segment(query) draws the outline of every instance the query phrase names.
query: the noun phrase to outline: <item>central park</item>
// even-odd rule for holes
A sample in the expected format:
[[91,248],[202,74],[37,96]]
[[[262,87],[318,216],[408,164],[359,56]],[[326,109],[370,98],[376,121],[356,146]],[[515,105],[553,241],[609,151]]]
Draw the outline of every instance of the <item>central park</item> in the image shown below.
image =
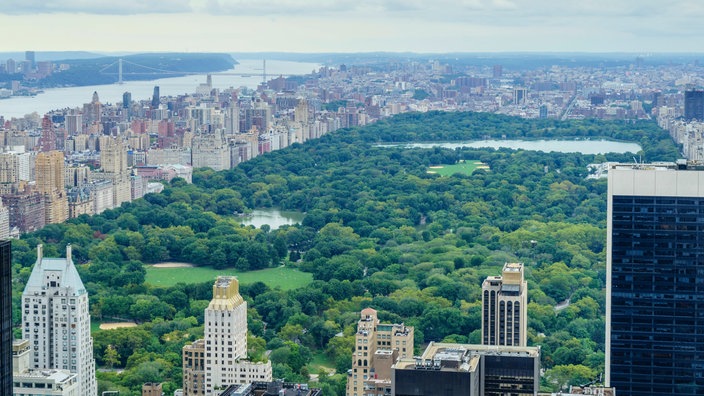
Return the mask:
[[[167,395],[181,386],[181,349],[203,335],[203,311],[211,297],[213,279],[218,275],[236,275],[241,281],[240,292],[248,304],[249,354],[252,360],[270,359],[276,378],[308,383],[313,373],[325,395],[343,395],[361,308],[374,307],[382,321],[414,326],[416,354],[430,341],[480,343],[481,283],[488,276],[498,275],[505,262],[524,262],[528,284],[528,345],[540,345],[543,369],[542,390],[555,392],[567,384],[589,383],[604,371],[605,251],[606,237],[606,180],[589,178],[588,163],[631,162],[636,155],[646,161],[675,161],[679,153],[669,136],[652,122],[528,120],[486,113],[406,113],[359,128],[343,129],[308,142],[263,155],[227,171],[195,170],[192,185],[176,178],[160,192],[95,216],[82,216],[62,224],[51,225],[13,241],[14,323],[20,323],[19,297],[36,258],[36,246],[43,243],[45,257],[59,257],[69,243],[90,299],[92,322],[134,321],[136,326],[106,330],[94,329],[94,354],[99,368],[99,390],[135,394],[144,382],[163,382]],[[378,147],[382,144],[441,141],[445,142],[505,138],[514,139],[605,139],[639,144],[642,152],[589,154],[482,148],[424,148]],[[274,208],[305,213],[300,223],[271,227],[244,226],[237,214],[260,208]],[[162,269],[153,265],[164,262],[189,264]]]

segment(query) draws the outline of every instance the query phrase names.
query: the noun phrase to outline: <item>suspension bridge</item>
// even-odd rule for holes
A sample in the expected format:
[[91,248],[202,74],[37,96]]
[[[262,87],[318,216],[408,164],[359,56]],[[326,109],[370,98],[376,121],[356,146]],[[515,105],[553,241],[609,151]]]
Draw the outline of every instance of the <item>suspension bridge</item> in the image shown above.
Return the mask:
[[280,77],[288,77],[292,74],[267,74],[266,67],[266,60],[262,60],[262,69],[253,69],[253,72],[217,72],[213,73],[197,72],[178,71],[161,69],[139,64],[119,58],[114,62],[98,71],[105,75],[117,75],[117,84],[124,84],[124,76],[147,76],[151,75],[166,76],[171,75],[175,76],[198,75],[207,74],[208,78],[213,75],[224,76],[239,76],[244,77],[261,76],[262,83],[266,83],[270,78]]

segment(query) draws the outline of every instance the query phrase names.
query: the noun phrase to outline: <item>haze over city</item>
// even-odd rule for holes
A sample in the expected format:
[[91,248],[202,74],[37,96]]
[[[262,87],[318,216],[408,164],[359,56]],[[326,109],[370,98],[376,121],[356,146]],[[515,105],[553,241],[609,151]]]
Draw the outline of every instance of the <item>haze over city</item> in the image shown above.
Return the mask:
[[451,0],[423,1],[276,0],[265,2],[234,0],[158,0],[150,1],[128,0],[119,2],[72,0],[57,2],[11,0],[0,3],[0,35],[14,38],[3,43],[2,51],[36,50],[143,51],[233,52],[238,51],[344,52],[375,51],[452,52],[548,51],[589,52],[698,52],[704,50],[701,19],[704,15],[704,4],[698,1],[684,0],[666,2],[636,0],[575,2],[555,0]]
[[0,0],[0,309],[0,396],[582,396],[659,396],[704,395],[704,74],[704,0],[588,0],[115,0]]

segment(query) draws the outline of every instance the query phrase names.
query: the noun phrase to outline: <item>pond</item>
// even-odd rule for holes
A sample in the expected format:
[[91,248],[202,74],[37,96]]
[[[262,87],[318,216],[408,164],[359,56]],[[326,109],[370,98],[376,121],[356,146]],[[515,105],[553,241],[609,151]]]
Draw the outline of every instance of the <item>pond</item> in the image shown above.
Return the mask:
[[492,148],[497,149],[502,148],[530,150],[534,151],[591,154],[618,153],[624,153],[629,152],[636,153],[642,150],[639,144],[628,142],[621,142],[606,140],[482,140],[478,141],[456,142],[403,143],[378,145],[382,147],[432,148],[439,147],[452,149],[461,148]]
[[269,225],[273,231],[284,225],[291,225],[301,223],[306,213],[295,211],[286,211],[275,208],[264,208],[262,209],[254,209],[250,215],[241,217],[240,222],[246,226],[251,225],[258,228],[265,224]]

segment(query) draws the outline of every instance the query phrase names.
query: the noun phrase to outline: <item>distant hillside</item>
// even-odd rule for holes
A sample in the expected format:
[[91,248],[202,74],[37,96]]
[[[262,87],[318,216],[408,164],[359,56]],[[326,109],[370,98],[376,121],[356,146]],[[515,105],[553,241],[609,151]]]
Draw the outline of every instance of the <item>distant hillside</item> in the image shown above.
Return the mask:
[[118,69],[116,62],[121,58],[125,61],[122,66],[125,77],[131,80],[149,80],[167,77],[173,77],[189,73],[204,73],[222,71],[230,69],[237,63],[229,54],[213,53],[150,53],[145,54],[128,55],[120,57],[114,56],[109,57],[64,59],[59,62],[70,65],[69,70],[54,74],[38,81],[36,85],[40,87],[77,86],[106,84],[115,83],[118,79],[117,73]]

